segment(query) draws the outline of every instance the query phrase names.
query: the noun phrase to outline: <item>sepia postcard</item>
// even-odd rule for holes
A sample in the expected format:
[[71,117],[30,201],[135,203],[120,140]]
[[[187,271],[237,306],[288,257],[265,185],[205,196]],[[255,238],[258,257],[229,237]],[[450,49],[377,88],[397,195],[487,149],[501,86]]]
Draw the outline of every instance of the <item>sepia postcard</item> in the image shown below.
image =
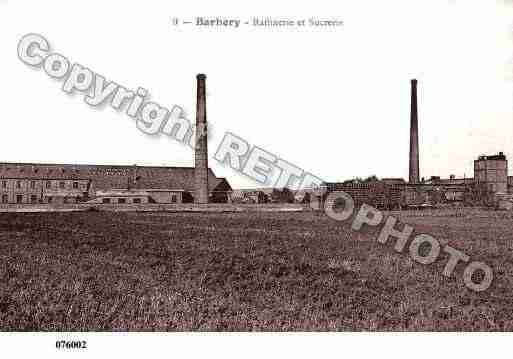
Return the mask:
[[326,357],[335,355],[372,357],[503,356],[513,328],[513,8],[512,0],[274,1],[46,1],[0,0],[0,93],[2,128],[0,167],[0,342],[6,356],[52,357],[58,355],[90,357],[160,355],[180,357]]

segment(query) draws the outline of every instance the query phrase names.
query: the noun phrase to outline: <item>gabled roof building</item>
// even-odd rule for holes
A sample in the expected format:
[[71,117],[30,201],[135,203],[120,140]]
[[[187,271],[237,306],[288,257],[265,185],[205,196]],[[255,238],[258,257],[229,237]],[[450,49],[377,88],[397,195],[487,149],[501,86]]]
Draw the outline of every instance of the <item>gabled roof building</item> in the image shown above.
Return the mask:
[[[149,197],[149,203],[153,200],[157,203],[162,203],[157,198],[175,198],[177,203],[182,202],[192,202],[194,198],[195,180],[194,173],[195,169],[190,167],[129,166],[107,165],[61,164],[13,163],[0,163],[0,203],[51,203],[56,201],[63,202],[76,202],[93,200],[100,195],[104,197],[121,199],[121,203],[129,203],[130,192],[144,191]],[[227,202],[232,188],[225,178],[217,178],[209,167],[208,172],[209,196],[212,202]],[[119,195],[120,191],[124,191],[125,197]],[[169,194],[163,196],[164,191]],[[112,196],[108,197],[110,191]]]

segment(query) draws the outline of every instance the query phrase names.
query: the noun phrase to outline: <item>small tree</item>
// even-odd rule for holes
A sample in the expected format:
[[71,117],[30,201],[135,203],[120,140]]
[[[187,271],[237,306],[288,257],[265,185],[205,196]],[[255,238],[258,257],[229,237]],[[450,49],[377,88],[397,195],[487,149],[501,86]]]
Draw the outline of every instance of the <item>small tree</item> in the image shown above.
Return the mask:
[[364,183],[375,182],[379,181],[379,179],[376,175],[373,175],[369,176],[363,180]]
[[359,177],[355,177],[355,178],[344,181],[343,180],[343,184],[354,184],[367,183],[379,181],[379,179],[376,175],[372,175],[365,178]]

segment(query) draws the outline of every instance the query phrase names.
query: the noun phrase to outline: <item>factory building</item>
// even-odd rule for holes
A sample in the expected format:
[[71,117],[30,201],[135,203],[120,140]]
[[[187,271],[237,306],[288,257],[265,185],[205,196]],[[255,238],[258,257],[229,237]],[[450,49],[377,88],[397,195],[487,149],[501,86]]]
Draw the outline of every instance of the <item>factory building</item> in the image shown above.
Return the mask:
[[[0,203],[32,204],[43,203],[71,203],[84,202],[121,204],[130,203],[187,203],[194,201],[195,185],[195,169],[191,167],[164,167],[130,166],[54,164],[10,163],[0,163]],[[210,202],[227,202],[231,192],[231,187],[225,178],[217,178],[210,168],[207,172],[209,184],[208,194]]]
[[499,152],[499,154],[490,156],[481,156],[476,160],[474,162],[474,179],[476,184],[483,184],[490,192],[497,193],[508,193],[508,176],[507,171],[508,165],[507,160],[503,152]]
[[384,181],[372,181],[374,182],[362,183],[324,183],[326,193],[335,192],[344,192],[351,196],[356,206],[359,206],[365,203],[366,204],[371,205],[377,208],[385,208],[392,209],[401,207],[403,201],[402,197],[405,188],[404,183],[395,183],[397,182],[388,183]]
[[417,80],[413,78],[410,82],[411,99],[410,108],[409,165],[409,182],[399,179],[385,179],[364,183],[349,184],[345,183],[323,183],[327,193],[339,191],[343,191],[347,193],[355,200],[356,204],[364,203],[383,208],[388,208],[458,202],[473,205],[490,205],[497,196],[507,196],[513,194],[513,176],[507,176],[508,165],[506,157],[502,151],[495,155],[479,156],[474,162],[474,178],[457,178],[453,175],[444,179],[434,175],[428,179],[420,178],[419,165],[419,138],[417,92]]
[[229,202],[232,189],[226,179],[216,177],[208,166],[205,82],[207,77],[203,74],[197,74],[197,104],[195,162],[195,167],[116,166],[104,165],[15,163],[0,163],[0,202],[4,204],[77,203],[83,202],[109,204],[179,203],[187,203],[194,202],[198,204]]

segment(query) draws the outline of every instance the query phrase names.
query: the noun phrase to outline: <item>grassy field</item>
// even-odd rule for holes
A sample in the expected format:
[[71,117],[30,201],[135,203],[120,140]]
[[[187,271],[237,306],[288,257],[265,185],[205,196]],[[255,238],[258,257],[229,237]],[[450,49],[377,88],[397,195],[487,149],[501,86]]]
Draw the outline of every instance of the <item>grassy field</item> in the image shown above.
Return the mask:
[[510,213],[487,211],[452,211],[424,213],[401,212],[403,221],[414,225],[416,232],[428,233],[470,255],[472,260],[484,261],[494,268],[495,280],[486,292],[475,293],[465,287],[461,278],[462,267],[458,266],[454,277],[446,278],[441,274],[446,261],[444,255],[432,265],[422,265],[412,261],[408,255],[394,252],[391,244],[381,245],[375,241],[376,230],[368,227],[357,233],[351,231],[348,223],[339,223],[316,213],[242,213],[238,214],[120,213],[86,212],[82,213],[0,214],[0,330],[219,330],[223,331],[272,330],[513,330],[513,220]]

